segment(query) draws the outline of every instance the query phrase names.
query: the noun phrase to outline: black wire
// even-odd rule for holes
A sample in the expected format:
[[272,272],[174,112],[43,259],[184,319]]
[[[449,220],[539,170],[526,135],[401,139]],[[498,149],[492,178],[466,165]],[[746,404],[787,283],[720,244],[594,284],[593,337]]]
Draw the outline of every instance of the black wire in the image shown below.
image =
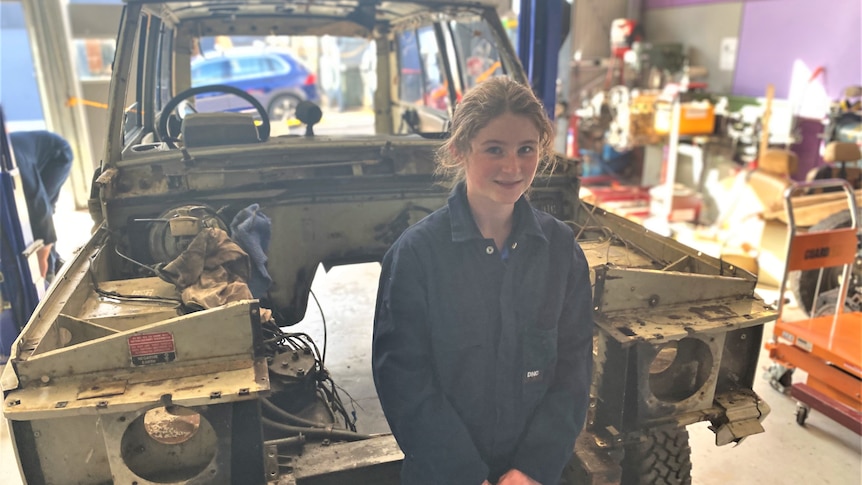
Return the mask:
[[96,258],[101,254],[101,250],[90,257],[90,264],[88,269],[88,273],[90,277],[94,292],[101,296],[123,300],[157,303],[172,302],[176,303],[180,306],[185,305],[181,299],[166,297],[154,296],[132,295],[121,294],[113,291],[108,291],[101,288],[95,274],[94,266]]
[[[318,391],[322,393],[321,399],[327,404],[327,409],[331,408],[341,415],[345,424],[350,430],[355,431],[355,411],[351,413],[347,411],[338,392],[337,387],[323,364],[323,358],[319,349],[314,341],[308,334],[300,332],[292,333],[286,333],[273,322],[265,322],[261,328],[269,334],[264,342],[272,356],[286,349],[314,354],[316,369],[316,378]],[[348,394],[353,404],[353,398]],[[283,416],[286,420],[290,418]]]
[[313,290],[310,289],[309,291],[315,302],[319,310],[321,316],[323,327],[324,340],[323,349],[323,353],[321,359],[321,367],[325,367],[325,360],[327,348],[327,330],[326,319],[321,305]]
[[336,439],[341,439],[347,441],[357,441],[371,439],[370,435],[356,433],[351,431],[327,428],[319,428],[303,427],[286,425],[273,421],[265,417],[261,417],[262,423],[269,428],[292,434],[302,434],[308,437],[314,437]]
[[262,398],[261,403],[265,409],[270,411],[280,417],[297,425],[316,428],[324,428],[329,425],[326,423],[311,421],[295,415],[284,410],[273,403],[267,398]]
[[127,260],[138,266],[147,270],[151,272],[156,276],[160,276],[158,272],[153,268],[137,261],[121,253],[120,252],[118,247],[115,242],[114,247],[115,253],[122,258]]

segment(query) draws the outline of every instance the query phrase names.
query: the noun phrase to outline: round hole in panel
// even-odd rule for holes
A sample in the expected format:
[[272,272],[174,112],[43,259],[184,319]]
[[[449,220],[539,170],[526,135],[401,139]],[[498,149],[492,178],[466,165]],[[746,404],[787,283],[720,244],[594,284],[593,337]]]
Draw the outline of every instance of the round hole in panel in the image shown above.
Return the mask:
[[157,483],[170,483],[189,480],[200,474],[209,466],[216,454],[217,448],[217,436],[212,426],[204,416],[189,408],[178,406],[152,408],[131,422],[124,433],[121,442],[121,456],[129,470],[144,479]]
[[649,387],[652,394],[659,400],[669,402],[679,402],[694,396],[704,385],[708,380],[711,374],[713,366],[713,353],[706,343],[699,339],[686,337],[680,341],[667,343],[661,346],[650,364],[649,375]]

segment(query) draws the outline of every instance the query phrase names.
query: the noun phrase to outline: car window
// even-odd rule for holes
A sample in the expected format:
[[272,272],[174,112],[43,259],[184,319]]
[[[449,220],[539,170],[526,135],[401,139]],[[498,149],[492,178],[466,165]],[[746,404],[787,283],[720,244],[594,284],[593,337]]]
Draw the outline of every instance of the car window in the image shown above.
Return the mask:
[[400,70],[399,96],[401,100],[410,103],[417,103],[421,101],[424,91],[422,84],[422,64],[419,52],[418,43],[415,31],[410,30],[402,33],[398,36],[398,55]]
[[457,59],[459,64],[459,70],[463,75],[467,89],[471,88],[477,84],[491,77],[502,76],[506,74],[502,65],[499,53],[496,47],[496,42],[489,25],[478,17],[451,22],[450,26],[458,53]]
[[445,110],[449,107],[448,84],[445,77],[441,54],[433,27],[427,26],[417,30],[420,57],[422,62],[424,78],[424,90],[423,103],[428,107],[440,110]]
[[135,34],[133,39],[134,45],[130,50],[133,54],[131,65],[134,66],[132,79],[127,85],[123,126],[123,135],[122,144],[125,144],[134,138],[134,134],[143,126],[142,105],[143,107],[143,91],[142,86],[143,70],[138,60],[145,56],[145,39],[147,30],[149,27],[149,16],[141,14],[138,24],[138,30]]
[[253,77],[266,73],[270,70],[268,59],[263,57],[244,57],[231,60],[231,78]]
[[279,73],[280,74],[287,74],[291,72],[291,67],[289,63],[283,62],[272,56],[267,56],[269,57],[264,58],[265,65],[264,72],[271,74]]
[[169,29],[165,28],[161,36],[159,36],[159,43],[157,67],[157,77],[155,103],[158,111],[172,98],[172,78],[171,65],[173,45],[173,32]]
[[435,32],[432,26],[426,26],[414,31],[410,30],[399,34],[398,43],[399,63],[401,72],[400,83],[400,97],[403,101],[443,111],[449,107],[448,86]]
[[195,66],[192,70],[193,86],[218,83],[228,78],[230,74],[228,60],[212,60],[210,61],[205,61]]

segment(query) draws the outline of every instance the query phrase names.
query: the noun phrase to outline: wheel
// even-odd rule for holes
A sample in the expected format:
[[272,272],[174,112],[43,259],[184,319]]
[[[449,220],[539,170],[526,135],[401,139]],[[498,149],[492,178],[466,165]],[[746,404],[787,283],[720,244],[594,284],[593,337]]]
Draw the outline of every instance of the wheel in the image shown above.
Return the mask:
[[797,404],[796,413],[796,420],[797,424],[801,426],[805,426],[805,423],[809,414],[810,409],[808,406],[801,404]]
[[160,117],[156,135],[171,148],[177,148],[168,132],[168,123],[172,113],[184,100],[200,94],[212,92],[219,92],[233,94],[243,99],[251,104],[258,113],[261,119],[261,124],[258,128],[258,136],[261,141],[266,141],[269,137],[271,125],[269,117],[266,111],[259,101],[251,95],[240,89],[225,85],[207,85],[188,89],[179,93],[167,102],[162,109],[162,113]]
[[281,122],[295,117],[296,108],[300,101],[300,99],[293,95],[280,95],[271,101],[268,108],[268,112],[270,120]]
[[775,390],[784,394],[789,394],[794,369],[785,367],[775,363],[769,366],[764,376]]
[[[819,270],[794,271],[790,274],[789,285],[801,309],[809,315],[813,305]],[[829,216],[812,226],[808,232],[836,229],[850,226],[850,210],[845,210]],[[842,273],[842,268],[838,267],[824,268],[820,289],[821,294],[840,286],[840,280]],[[862,207],[857,210],[857,220],[862,220]],[[851,284],[850,292],[854,291]],[[848,299],[852,296],[848,292]]]
[[645,431],[639,443],[626,446],[624,456],[621,463],[622,473],[621,483],[625,485],[652,485],[691,484],[691,452],[688,431],[683,427],[677,427],[656,428]]

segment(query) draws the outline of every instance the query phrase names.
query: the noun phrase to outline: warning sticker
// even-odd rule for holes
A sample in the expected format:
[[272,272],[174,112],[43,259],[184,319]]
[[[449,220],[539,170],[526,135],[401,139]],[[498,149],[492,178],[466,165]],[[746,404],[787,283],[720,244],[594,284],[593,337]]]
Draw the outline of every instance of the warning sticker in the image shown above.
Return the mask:
[[132,366],[138,366],[151,365],[170,362],[176,360],[176,353],[173,335],[168,332],[160,332],[158,333],[144,334],[132,336],[128,338],[128,342]]

